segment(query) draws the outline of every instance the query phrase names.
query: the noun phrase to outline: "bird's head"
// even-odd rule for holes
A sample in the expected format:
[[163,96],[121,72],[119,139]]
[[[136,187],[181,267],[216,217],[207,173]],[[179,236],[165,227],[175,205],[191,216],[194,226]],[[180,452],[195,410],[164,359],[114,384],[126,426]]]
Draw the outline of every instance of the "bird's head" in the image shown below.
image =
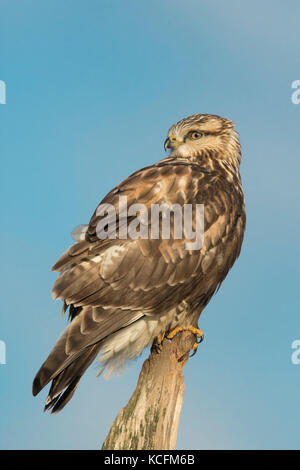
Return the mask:
[[220,159],[238,167],[240,162],[240,145],[237,133],[234,128],[234,124],[232,121],[216,115],[202,114],[195,114],[180,121],[175,124],[169,129],[167,138],[164,145],[165,149],[171,148],[170,156],[175,157],[189,157],[195,159],[205,155]]

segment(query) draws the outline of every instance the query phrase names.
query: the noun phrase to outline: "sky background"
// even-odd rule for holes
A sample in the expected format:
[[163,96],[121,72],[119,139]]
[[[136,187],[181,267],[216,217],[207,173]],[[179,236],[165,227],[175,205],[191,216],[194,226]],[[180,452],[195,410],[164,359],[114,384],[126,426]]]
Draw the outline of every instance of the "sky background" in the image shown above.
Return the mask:
[[33,377],[67,323],[60,316],[61,304],[51,299],[51,287],[57,275],[49,270],[58,257],[72,243],[71,232],[75,226],[88,222],[96,206],[107,192],[131,173],[164,157],[163,144],[168,128],[179,119],[195,113],[220,114],[235,121],[241,139],[243,154],[241,170],[247,209],[247,229],[241,255],[219,291],[202,315],[199,326],[205,333],[205,340],[184,370],[186,390],[177,443],[177,449],[300,449],[299,427],[300,415],[300,365],[291,364],[292,342],[300,338],[299,293],[300,166],[299,143],[300,105],[291,103],[292,82],[300,78],[299,1],[270,0],[245,2],[237,0],[150,0],[87,0],[0,0],[0,77],[7,85],[7,105],[0,105],[1,274],[0,339],[7,344],[7,364],[0,366],[0,449],[95,449],[100,447],[119,409],[126,404],[135,387],[139,371],[147,353],[129,365],[125,374],[107,381],[96,377],[97,365],[92,365],[85,375],[73,399],[62,412],[54,416],[42,412],[47,389],[35,398],[30,394]]

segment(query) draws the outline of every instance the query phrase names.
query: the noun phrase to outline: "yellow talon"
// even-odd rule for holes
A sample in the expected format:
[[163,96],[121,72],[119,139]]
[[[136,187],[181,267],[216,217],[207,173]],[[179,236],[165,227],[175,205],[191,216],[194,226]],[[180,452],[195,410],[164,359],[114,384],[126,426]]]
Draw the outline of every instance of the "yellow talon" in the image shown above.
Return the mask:
[[183,327],[179,327],[179,326],[177,327],[170,332],[167,336],[168,339],[172,340],[176,334],[183,331]]
[[197,339],[197,340],[194,344],[192,349],[193,351],[191,358],[195,354],[198,348],[198,344],[202,342],[204,337],[204,333],[199,329],[191,325],[187,327],[183,327],[179,326],[172,330],[167,336],[168,339],[172,340],[177,334],[178,333],[184,331],[190,331],[196,335]]
[[[198,347],[198,342],[196,341],[193,346],[192,348],[193,352],[190,357],[192,357],[196,354]],[[203,339],[203,336],[202,337]]]
[[176,334],[183,331],[190,331],[196,335],[197,337],[202,338],[204,337],[204,333],[199,329],[191,325],[187,327],[183,327],[179,326],[172,330],[167,336],[168,339],[173,339]]
[[164,337],[161,333],[156,336],[152,345],[151,352],[154,351],[158,353],[160,352],[162,348],[162,344]]

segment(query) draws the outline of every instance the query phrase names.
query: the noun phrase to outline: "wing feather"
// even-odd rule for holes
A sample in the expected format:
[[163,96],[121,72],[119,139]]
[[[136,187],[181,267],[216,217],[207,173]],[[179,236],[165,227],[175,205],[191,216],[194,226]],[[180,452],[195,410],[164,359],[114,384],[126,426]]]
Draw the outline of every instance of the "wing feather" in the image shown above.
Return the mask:
[[196,292],[194,303],[199,309],[204,307],[231,267],[240,250],[244,224],[243,201],[238,189],[217,172],[208,170],[201,164],[173,161],[169,158],[155,165],[136,172],[111,191],[100,204],[113,204],[117,215],[117,234],[119,229],[119,196],[126,196],[128,207],[136,202],[145,204],[149,211],[154,203],[185,204],[204,204],[205,231],[203,248],[194,251],[185,249],[186,239],[175,239],[173,228],[170,239],[111,239],[99,240],[97,236],[97,226],[104,216],[96,209],[90,221],[84,240],[78,241],[62,255],[52,269],[61,272],[53,287],[53,296],[64,300],[64,312],[69,304],[71,322],[59,339],[35,378],[33,390],[36,395],[49,381],[53,380],[46,407],[59,411],[72,396],[85,369],[97,355],[105,338],[146,315],[159,316]]

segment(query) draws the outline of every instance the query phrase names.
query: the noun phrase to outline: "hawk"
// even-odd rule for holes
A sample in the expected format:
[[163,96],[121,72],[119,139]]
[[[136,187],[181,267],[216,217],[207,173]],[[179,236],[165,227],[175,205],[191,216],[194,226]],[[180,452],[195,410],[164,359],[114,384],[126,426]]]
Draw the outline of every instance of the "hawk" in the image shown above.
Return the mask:
[[118,216],[120,211],[119,202],[120,196],[126,196],[128,205],[141,204],[150,209],[154,204],[204,205],[204,231],[203,242],[200,249],[187,249],[186,237],[176,238],[172,227],[168,238],[162,237],[160,225],[158,237],[120,237],[121,229],[132,222],[132,216],[127,219],[119,218],[116,224],[116,236],[99,238],[97,228],[105,216],[96,209],[85,231],[77,236],[78,240],[60,257],[52,269],[60,273],[53,287],[53,298],[63,300],[63,313],[68,310],[69,323],[35,377],[33,384],[33,395],[38,394],[42,388],[51,383],[44,410],[60,411],[72,397],[84,372],[98,355],[103,370],[110,374],[141,353],[144,348],[162,340],[165,335],[171,339],[177,332],[188,329],[201,339],[202,333],[198,328],[198,320],[201,313],[221,284],[240,253],[246,221],[244,199],[239,170],[241,155],[240,143],[232,121],[216,115],[196,114],[178,122],[169,129],[164,149],[170,149],[169,156],[148,167],[135,172],[107,194],[101,202],[102,207],[114,207]]

